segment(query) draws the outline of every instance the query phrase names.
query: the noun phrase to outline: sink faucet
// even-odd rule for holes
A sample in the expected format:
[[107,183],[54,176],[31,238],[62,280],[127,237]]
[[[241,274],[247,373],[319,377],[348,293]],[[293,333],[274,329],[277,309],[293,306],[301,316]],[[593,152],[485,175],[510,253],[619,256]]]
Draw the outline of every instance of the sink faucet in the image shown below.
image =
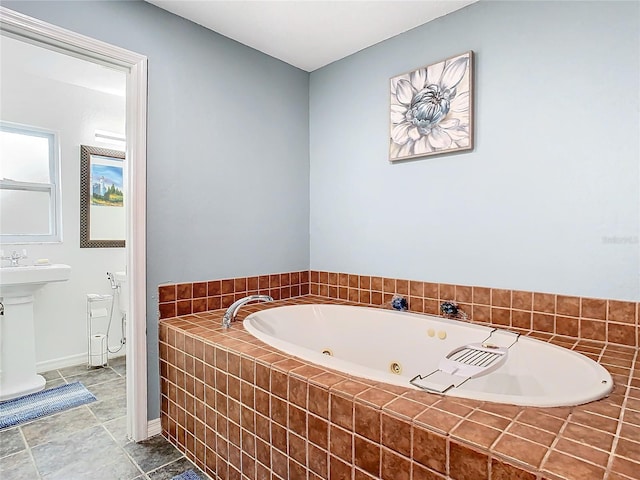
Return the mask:
[[231,324],[235,319],[237,315],[239,308],[244,305],[250,302],[255,301],[271,302],[274,299],[270,296],[266,295],[253,295],[242,298],[236,301],[228,308],[223,317],[222,324],[223,328],[229,328]]
[[14,250],[10,256],[5,256],[3,251],[0,259],[5,260],[9,260],[10,262],[10,266],[18,266],[21,259],[25,259],[28,258],[26,249],[23,249],[22,254],[21,254]]

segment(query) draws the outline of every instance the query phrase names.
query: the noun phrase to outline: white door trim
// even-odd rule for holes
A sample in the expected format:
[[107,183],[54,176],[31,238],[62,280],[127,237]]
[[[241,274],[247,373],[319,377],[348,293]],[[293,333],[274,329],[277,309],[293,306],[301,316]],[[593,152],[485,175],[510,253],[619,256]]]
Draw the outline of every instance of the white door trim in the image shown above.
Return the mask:
[[118,68],[127,73],[126,113],[126,154],[127,160],[125,177],[130,199],[126,206],[127,228],[126,240],[127,250],[127,283],[129,303],[129,316],[127,324],[127,404],[128,434],[136,442],[148,438],[147,403],[146,314],[146,133],[147,111],[147,57],[121,48],[47,23],[0,6],[0,29],[10,36],[91,61]]

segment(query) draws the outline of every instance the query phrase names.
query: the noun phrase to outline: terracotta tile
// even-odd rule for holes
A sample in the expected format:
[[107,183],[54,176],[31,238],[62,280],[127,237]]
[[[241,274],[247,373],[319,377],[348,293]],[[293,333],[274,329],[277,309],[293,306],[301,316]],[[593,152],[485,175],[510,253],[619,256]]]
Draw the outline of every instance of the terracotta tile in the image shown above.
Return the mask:
[[602,299],[581,298],[581,311],[580,315],[583,317],[595,319],[605,320],[607,312],[607,301]]
[[222,280],[221,281],[221,294],[229,294],[234,293],[234,280],[232,279],[224,279]]
[[371,292],[368,290],[360,290],[359,293],[359,302],[362,303],[367,304],[371,304]]
[[176,302],[176,314],[177,316],[188,315],[192,313],[192,301],[190,300],[180,300]]
[[426,282],[423,285],[425,298],[437,299],[439,298],[439,294],[438,292],[439,288],[439,284],[436,283]]
[[414,421],[431,428],[446,433],[450,432],[462,419],[461,417],[433,408],[431,408],[416,417]]
[[353,468],[348,464],[344,462],[338,458],[330,454],[329,459],[329,478],[344,479],[351,479],[352,477]]
[[610,321],[634,324],[636,323],[636,306],[637,304],[633,302],[629,302],[610,300],[608,302],[608,320]]
[[221,299],[218,295],[214,297],[208,297],[207,300],[207,310],[211,311],[212,310],[216,310],[221,308]]
[[478,410],[476,410],[467,417],[467,419],[484,425],[502,430],[506,429],[509,424],[510,424],[510,420],[500,416],[494,415]]
[[552,294],[534,292],[533,297],[533,310],[538,312],[554,314],[556,309],[556,295]]
[[537,468],[540,464],[547,451],[547,447],[505,433],[498,441],[492,450]]
[[355,405],[354,418],[354,429],[357,434],[362,436],[375,442],[380,443],[381,435],[381,414],[379,409],[356,403]]
[[491,308],[491,323],[498,325],[510,326],[511,322],[511,310],[506,308]]
[[418,463],[412,462],[412,480],[445,480],[445,477],[439,474],[434,472],[431,470],[424,467]]
[[542,332],[553,333],[555,328],[554,316],[550,314],[546,314],[542,313],[534,312],[532,318],[533,330]]
[[424,312],[424,299],[421,297],[410,297],[409,300],[409,311],[413,312],[420,313]]
[[396,284],[396,279],[392,278],[383,278],[383,292],[385,293],[389,293],[393,294],[397,293]]
[[577,459],[558,452],[551,452],[544,465],[544,471],[559,475],[564,478],[569,478],[573,480],[602,480],[604,476],[604,469],[600,468]]
[[206,297],[207,295],[207,283],[205,282],[196,282],[198,283],[193,283],[192,292],[193,290],[193,298],[199,298]]
[[407,280],[397,279],[396,282],[396,293],[404,296],[409,295],[409,281]]
[[[468,405],[463,404],[466,400],[461,398],[451,397],[446,397],[441,399],[434,403],[434,407],[445,412],[451,413],[460,417],[464,417],[474,410]],[[422,392],[418,392],[420,393],[425,394]]]
[[381,441],[383,445],[403,455],[407,456],[411,456],[411,425],[408,421],[404,421],[396,417],[383,413],[381,417]]
[[488,460],[487,455],[469,447],[459,444],[456,442],[450,442],[449,476],[457,480],[488,480]]
[[371,284],[370,289],[373,291],[382,292],[383,290],[383,281],[381,277],[371,277]]
[[439,284],[439,294],[438,298],[442,301],[443,300],[449,300],[453,301],[455,298],[455,285],[447,284]]
[[525,471],[520,468],[493,458],[491,461],[491,480],[536,480],[536,475],[530,472]]
[[512,310],[512,319],[511,317],[512,326],[514,327],[526,329],[528,330],[532,328],[532,312],[528,311]]
[[437,300],[425,299],[424,302],[424,313],[432,315],[440,315],[439,304]]
[[[635,442],[627,439],[621,438],[618,441],[615,452],[615,454],[619,456],[624,457],[635,462],[640,463],[640,443]],[[640,437],[635,437],[635,440],[638,440],[640,442]]]
[[308,415],[308,434],[309,440],[318,446],[325,449],[328,448],[328,429],[329,423],[325,420],[315,416],[316,415]]
[[556,314],[576,317],[580,316],[580,297],[567,296],[563,295],[558,295],[556,298]]
[[221,295],[222,293],[222,282],[219,280],[213,280],[209,282],[207,282],[207,296],[212,297],[216,295]]
[[473,303],[473,292],[472,287],[468,286],[463,286],[455,285],[455,301],[463,303]]
[[177,300],[176,289],[176,284],[171,285],[167,285],[159,286],[158,289],[159,299],[159,303],[163,303]]
[[491,288],[479,287],[472,287],[473,293],[473,301],[474,305],[476,304],[487,305],[491,305]]
[[640,471],[640,463],[632,461],[616,455],[613,457],[612,470],[619,473],[623,474],[627,476],[631,479],[637,479],[638,471]]
[[330,394],[330,416],[331,422],[350,430],[353,429],[353,401],[333,394]]
[[289,401],[294,404],[302,408],[306,408],[307,403],[307,386],[308,384],[304,381],[295,377],[291,376],[288,378],[289,384]]
[[359,291],[358,289],[350,288],[348,290],[348,297],[349,301],[354,302],[359,302]]
[[491,305],[495,307],[499,307],[510,308],[511,306],[511,290],[503,289],[491,289]]
[[353,445],[353,434],[344,429],[331,424],[329,434],[329,441],[330,453],[340,458],[348,463],[352,463],[353,459],[352,453]]
[[636,331],[636,327],[633,325],[628,325],[609,322],[607,324],[607,342],[633,346],[637,346]]
[[473,321],[477,322],[481,322],[490,323],[491,319],[491,307],[483,305],[474,304],[472,310],[472,317]]
[[489,448],[502,432],[499,430],[469,421],[462,422],[452,431],[451,436],[485,448]]
[[525,424],[515,422],[508,427],[507,432],[519,437],[523,438],[548,447],[551,445],[556,437],[556,435],[541,429],[536,428]]
[[411,463],[409,459],[400,455],[395,454],[394,452],[385,448],[382,448],[381,469],[380,478],[383,480],[410,480],[411,472]]
[[369,290],[371,289],[371,277],[369,276],[361,276],[363,275],[359,276],[359,287],[360,289]]
[[372,291],[371,294],[371,302],[369,302],[373,305],[382,305],[383,301],[382,298],[382,294],[378,292]]
[[561,437],[554,446],[554,450],[562,452],[594,464],[603,468],[606,468],[609,457],[609,452],[607,452],[593,448],[591,446],[572,441]]
[[289,429],[299,435],[303,436],[307,436],[307,411],[290,404],[288,407],[289,422],[288,427]]
[[[380,474],[380,468],[381,450],[379,445],[360,438],[356,436],[354,441],[355,465],[361,469],[373,475],[377,478]],[[358,472],[356,469],[356,476]],[[357,475],[356,478],[360,478]]]
[[331,386],[332,393],[334,391],[339,394],[346,397],[352,397],[358,395],[371,387],[368,385],[354,380],[348,379]]
[[375,478],[368,474],[358,469],[354,469],[354,480],[375,480]]
[[193,283],[183,283],[177,285],[176,288],[177,300],[184,300],[193,298]]
[[308,459],[309,469],[314,472],[318,474],[321,478],[327,478],[328,468],[328,454],[326,450],[323,450],[317,447],[312,444],[309,444],[308,449]]
[[533,293],[526,291],[512,291],[512,303],[511,308],[521,310],[529,311],[533,310]]
[[590,320],[582,318],[580,320],[580,334],[581,338],[604,341],[606,338],[606,322],[602,321],[594,320]]
[[412,428],[413,434],[412,458],[416,461],[425,466],[441,473],[446,473],[447,461],[447,452],[446,437],[426,429],[414,425]]
[[523,410],[523,407],[512,405],[487,402],[482,405],[479,409],[488,413],[504,417],[510,420],[514,420],[519,413]]
[[381,407],[385,405],[396,398],[397,396],[389,392],[374,387],[367,390],[357,395],[357,400],[379,407]]
[[556,316],[555,332],[560,335],[562,335],[574,337],[578,337],[579,331],[579,320],[578,318],[562,316]]
[[273,274],[269,275],[269,287],[270,289],[281,286],[280,281],[280,275],[278,274]]
[[617,429],[617,422],[616,420],[587,412],[582,411],[578,411],[571,414],[570,421],[572,423],[576,423],[610,433],[614,434]]
[[309,385],[308,390],[308,407],[310,412],[314,413],[324,419],[328,419],[329,413],[329,394],[327,390],[313,385]]
[[419,297],[423,297],[424,295],[424,282],[416,281],[411,280],[409,283],[409,294],[412,296]]
[[159,307],[160,319],[171,318],[176,316],[176,303],[174,302],[170,302],[172,303],[167,303],[159,304]]
[[393,412],[408,419],[412,419],[424,411],[426,408],[425,406],[419,403],[410,400],[399,398],[384,406],[385,411]]

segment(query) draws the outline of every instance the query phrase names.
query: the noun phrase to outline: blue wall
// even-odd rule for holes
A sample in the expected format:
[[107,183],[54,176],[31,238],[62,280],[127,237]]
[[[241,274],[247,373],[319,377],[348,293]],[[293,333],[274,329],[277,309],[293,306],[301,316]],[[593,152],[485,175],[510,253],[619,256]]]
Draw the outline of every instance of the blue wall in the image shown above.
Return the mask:
[[157,324],[157,286],[162,283],[173,283],[303,270],[309,266],[309,229],[308,88],[309,74],[144,2],[100,1],[82,2],[3,2],[3,6],[51,23],[148,56],[148,157],[147,198],[148,418],[159,418],[159,390]]
[[[311,268],[431,281],[632,300],[640,300],[639,195],[640,4],[636,2],[479,2],[313,72],[310,86]],[[476,145],[474,151],[391,164],[388,160],[389,114],[389,78],[461,53],[475,51]]]

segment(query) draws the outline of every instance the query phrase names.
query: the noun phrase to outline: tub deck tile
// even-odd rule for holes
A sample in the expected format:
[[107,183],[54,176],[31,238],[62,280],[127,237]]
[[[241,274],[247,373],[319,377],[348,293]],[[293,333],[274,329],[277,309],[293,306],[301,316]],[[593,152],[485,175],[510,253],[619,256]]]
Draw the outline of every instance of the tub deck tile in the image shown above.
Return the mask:
[[[615,390],[608,398],[576,407],[532,408],[435,395],[403,387],[369,381],[307,363],[267,345],[247,333],[239,321],[229,329],[221,329],[223,309],[164,319],[159,326],[163,432],[168,439],[220,478],[293,478],[299,475],[311,479],[332,477],[365,480],[381,478],[480,480],[638,480],[640,473],[640,360],[637,349],[594,339],[577,339],[552,333],[511,328],[517,332],[578,351],[602,363],[614,376]],[[357,305],[347,301],[309,295],[244,307],[238,320],[253,312],[282,305],[319,303]],[[287,381],[287,394],[281,398],[271,396],[270,371],[282,371]],[[405,430],[389,430],[389,419],[383,432],[382,418],[394,418],[403,425],[411,425],[409,452],[404,441],[391,441]],[[330,448],[330,431],[351,441]],[[356,457],[351,458],[347,443]]]

